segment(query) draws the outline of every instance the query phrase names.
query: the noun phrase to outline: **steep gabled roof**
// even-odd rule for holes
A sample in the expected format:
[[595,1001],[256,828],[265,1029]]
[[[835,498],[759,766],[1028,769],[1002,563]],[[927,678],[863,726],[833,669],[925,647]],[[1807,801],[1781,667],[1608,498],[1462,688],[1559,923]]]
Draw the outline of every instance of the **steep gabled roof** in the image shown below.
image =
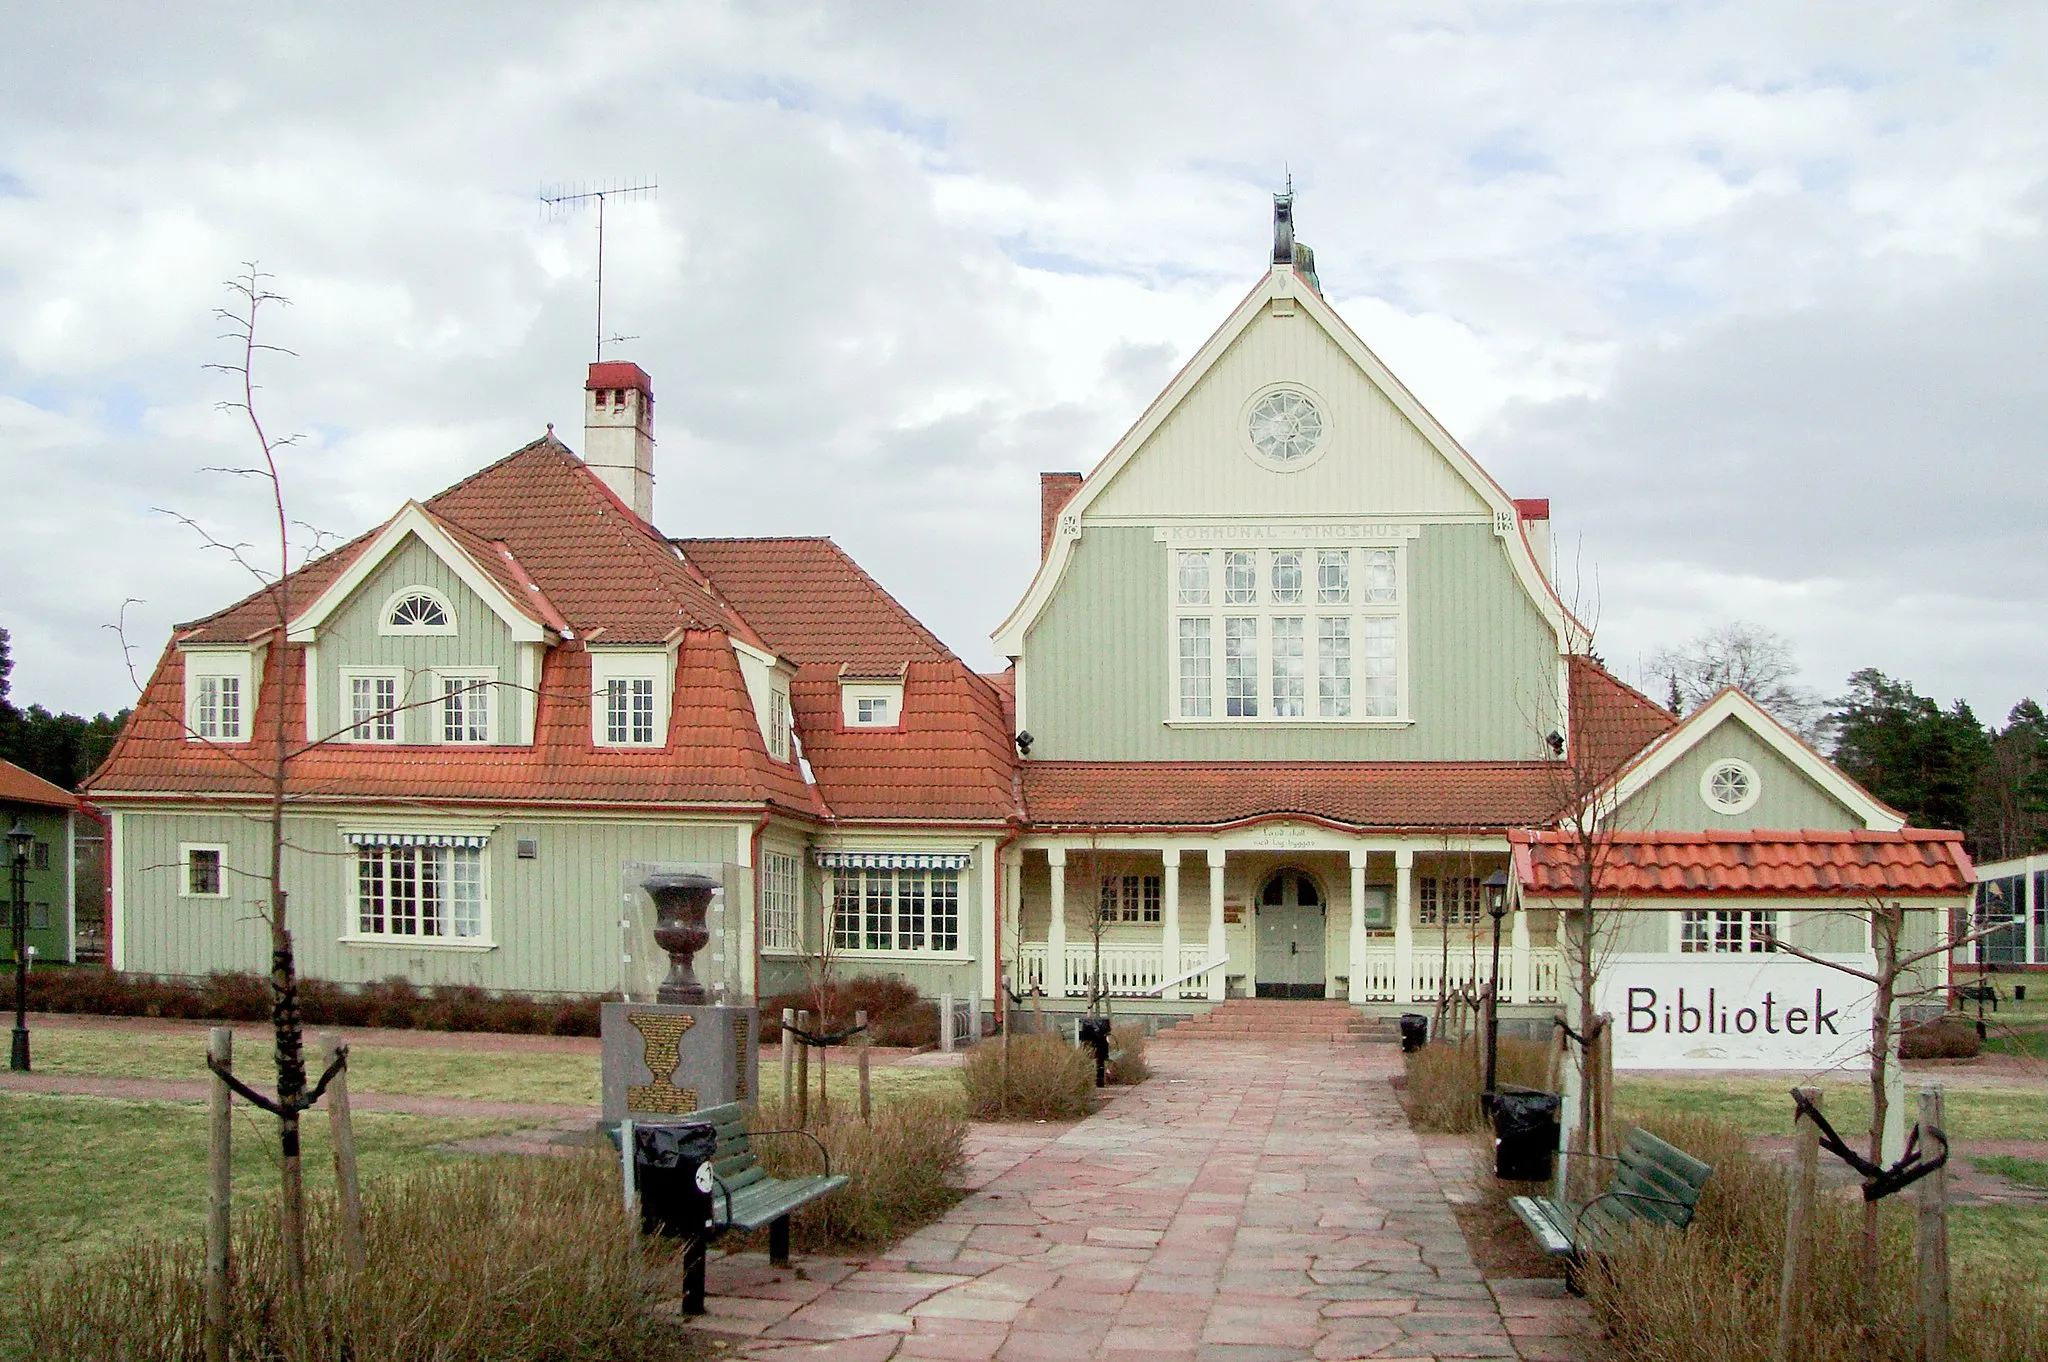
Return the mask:
[[684,557],[706,575],[721,596],[756,628],[772,650],[794,662],[847,664],[892,669],[905,662],[958,661],[953,652],[827,537],[693,538],[673,541]]
[[[1896,831],[1768,830],[1617,833],[1600,838],[1595,892],[1605,897],[1729,895],[1856,898],[1866,895],[1951,896],[1966,893],[1976,877],[1959,832],[1904,828]],[[1572,833],[1516,831],[1509,833],[1516,870],[1525,894],[1556,898],[1579,894],[1580,847]]]

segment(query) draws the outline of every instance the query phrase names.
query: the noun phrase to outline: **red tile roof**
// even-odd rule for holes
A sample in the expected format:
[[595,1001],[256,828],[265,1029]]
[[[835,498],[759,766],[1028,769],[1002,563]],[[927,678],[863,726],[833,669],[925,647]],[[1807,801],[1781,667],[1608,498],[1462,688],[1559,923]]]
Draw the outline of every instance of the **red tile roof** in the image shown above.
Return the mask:
[[[1896,832],[1817,830],[1614,833],[1601,840],[1592,858],[1597,868],[1597,892],[1607,897],[1718,895],[1853,897],[1867,894],[1950,895],[1964,893],[1976,878],[1960,832],[1907,828]],[[1570,833],[1510,831],[1515,867],[1525,893],[1548,898],[1578,894],[1580,848]]]
[[1021,815],[1014,781],[1015,759],[996,693],[985,681],[957,662],[912,662],[905,676],[900,728],[851,728],[842,723],[840,684],[835,671],[823,663],[803,666],[791,690],[805,755],[827,804],[838,819],[1002,820]]
[[1617,770],[1650,743],[1677,725],[1677,718],[1638,691],[1614,678],[1596,659],[1576,654],[1569,659],[1573,757],[1598,779]]
[[0,761],[0,805],[11,804],[58,808],[73,810],[79,808],[80,802],[76,796],[20,767],[5,761]]
[[827,537],[699,538],[673,541],[689,562],[704,573],[724,601],[752,624],[774,652],[800,663],[828,663],[891,672],[907,661],[958,661],[954,653]]

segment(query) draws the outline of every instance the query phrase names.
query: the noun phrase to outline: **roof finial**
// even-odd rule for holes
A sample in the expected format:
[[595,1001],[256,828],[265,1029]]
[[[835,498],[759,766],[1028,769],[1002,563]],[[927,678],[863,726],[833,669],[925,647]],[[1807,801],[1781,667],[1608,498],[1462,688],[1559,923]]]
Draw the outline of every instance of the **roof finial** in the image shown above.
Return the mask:
[[1292,214],[1293,194],[1290,169],[1287,176],[1287,187],[1285,192],[1274,196],[1274,237],[1272,259],[1273,264],[1292,264],[1294,260],[1294,243]]

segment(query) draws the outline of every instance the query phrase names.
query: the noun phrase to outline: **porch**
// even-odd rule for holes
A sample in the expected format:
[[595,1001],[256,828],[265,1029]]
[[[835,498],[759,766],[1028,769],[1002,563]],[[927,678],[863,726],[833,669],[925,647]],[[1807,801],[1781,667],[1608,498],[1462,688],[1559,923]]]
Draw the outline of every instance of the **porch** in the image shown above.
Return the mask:
[[[1098,956],[1094,943],[1065,944],[1065,983],[1058,992],[1047,983],[1048,944],[1026,943],[1017,962],[1018,994],[1048,998],[1085,999],[1096,994],[1094,983],[1099,958],[1103,993],[1116,999],[1155,998],[1170,1002],[1209,1002],[1212,975],[1224,974],[1228,996],[1229,963],[1218,969],[1205,969],[1209,959],[1206,946],[1181,945],[1178,969],[1168,976],[1161,947],[1138,944],[1105,945]],[[1434,934],[1415,943],[1420,953],[1410,956],[1408,992],[1402,994],[1399,955],[1392,945],[1369,945],[1359,958],[1355,974],[1336,976],[1334,996],[1361,1003],[1433,1003],[1442,992],[1482,986],[1491,978],[1490,933],[1477,960],[1465,951],[1467,942],[1455,939],[1447,968]],[[1501,966],[1502,1005],[1552,1005],[1560,1002],[1561,954],[1555,947],[1530,947],[1519,953],[1511,949],[1504,926]]]

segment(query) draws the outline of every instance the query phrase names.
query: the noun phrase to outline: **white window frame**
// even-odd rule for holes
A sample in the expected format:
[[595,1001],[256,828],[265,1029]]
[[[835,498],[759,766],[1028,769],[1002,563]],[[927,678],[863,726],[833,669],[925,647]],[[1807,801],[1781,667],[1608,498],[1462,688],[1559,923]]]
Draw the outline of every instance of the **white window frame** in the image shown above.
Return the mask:
[[[841,682],[842,720],[845,727],[870,729],[897,728],[901,726],[903,714],[903,684],[889,682]],[[860,702],[864,700],[871,701],[882,700],[887,702],[887,720],[863,719]]]
[[1677,953],[1706,955],[1776,953],[1772,938],[1784,939],[1781,911],[1776,908],[1707,908],[1680,910],[1677,923],[1678,937]]
[[[254,654],[248,649],[218,650],[195,650],[183,652],[185,699],[184,723],[187,741],[217,743],[245,743],[251,740],[254,704],[256,700]],[[203,681],[232,680],[236,685],[237,703],[236,723],[232,729],[206,733],[201,721],[204,690]]]
[[[400,668],[343,668],[339,670],[338,704],[341,719],[346,725],[339,733],[337,741],[367,745],[397,745],[406,741],[408,715],[405,671]],[[387,680],[392,682],[396,711],[389,716],[393,737],[357,736],[353,698],[353,683],[358,679],[372,681]],[[435,709],[438,718],[438,705]]]
[[[231,897],[228,885],[228,848],[225,844],[211,843],[181,843],[179,847],[178,868],[178,897],[207,900],[221,900]],[[191,861],[194,852],[212,852],[218,857],[218,890],[213,893],[194,892],[191,887]]]
[[[442,745],[479,747],[497,745],[502,741],[501,727],[504,706],[499,705],[497,668],[437,668],[433,673],[432,703],[428,708],[432,716],[431,742]],[[485,705],[485,738],[477,739],[447,737],[447,683],[452,681],[466,684],[485,683],[462,696],[465,707],[479,700]]]
[[[1702,773],[1699,784],[1700,796],[1711,812],[1720,817],[1735,817],[1750,811],[1759,802],[1762,792],[1762,782],[1760,774],[1751,762],[1733,757],[1720,757],[1710,762]],[[1725,770],[1737,775],[1746,782],[1746,790],[1743,796],[1732,804],[1723,803],[1718,796],[1715,779]]]
[[[1167,555],[1167,666],[1166,724],[1171,727],[1390,727],[1411,724],[1408,554],[1404,543],[1330,542],[1311,537],[1298,541],[1176,543]],[[1369,624],[1392,622],[1395,678],[1392,714],[1366,714],[1366,646]],[[1252,642],[1256,649],[1254,713],[1232,715],[1231,673],[1225,655],[1231,620],[1253,619]],[[1349,715],[1325,714],[1322,690],[1326,618],[1346,621]],[[1274,620],[1300,620],[1301,714],[1276,714],[1279,689]],[[1194,693],[1183,695],[1182,621],[1208,620],[1206,714],[1198,683]],[[1228,599],[1226,554],[1252,554],[1254,585],[1251,601]],[[1392,600],[1369,600],[1368,554],[1390,554],[1394,580]],[[1323,601],[1322,562],[1325,554],[1344,554],[1348,601]],[[1274,568],[1276,556],[1300,554],[1300,584],[1292,600],[1275,600]],[[1182,577],[1187,555],[1206,555],[1209,566],[1207,592],[1183,591],[1199,574]]]
[[[398,590],[386,598],[378,614],[379,634],[387,636],[453,636],[458,634],[457,616],[451,602],[443,593],[423,585],[411,585]],[[412,596],[424,597],[440,607],[447,622],[443,625],[396,624],[392,622],[392,614],[401,602]]]
[[789,760],[793,722],[789,689],[786,683],[779,679],[771,686],[769,708],[768,752],[778,761]]
[[[672,698],[672,659],[667,650],[590,650],[592,687],[591,700],[591,740],[594,747],[654,749],[667,746]],[[622,741],[613,741],[609,735],[609,697],[611,681],[652,680],[654,708],[652,741],[643,742],[630,740]]]
[[[965,868],[894,869],[878,868],[836,868],[829,871],[825,929],[831,933],[831,954],[843,958],[960,960],[972,958],[968,946],[969,909],[966,890],[971,880]],[[953,945],[944,949],[933,946],[933,886],[946,876],[952,887]],[[906,877],[922,877],[912,882],[923,885],[924,945],[911,947],[896,945],[903,922],[915,913],[905,907],[916,900],[905,894]],[[846,924],[841,915],[847,885],[858,886],[853,944],[847,944]],[[882,881],[887,876],[888,925],[885,931],[874,930],[879,899],[874,898],[872,886]],[[868,944],[886,936],[889,945]]]
[[761,871],[760,937],[764,954],[799,955],[803,951],[802,890],[803,859],[797,854],[763,848]]
[[[482,847],[470,848],[422,845],[369,844],[349,846],[350,885],[345,904],[345,921],[340,943],[357,947],[427,951],[481,951],[495,949],[491,842],[487,841]],[[389,880],[386,880],[386,926],[383,931],[363,930],[362,857],[367,852],[378,853],[388,868],[391,852],[409,853],[416,867],[422,852],[449,853],[472,849],[476,856],[477,888],[477,931],[471,935],[455,935],[451,901],[448,911],[447,930],[440,934],[391,932]]]

